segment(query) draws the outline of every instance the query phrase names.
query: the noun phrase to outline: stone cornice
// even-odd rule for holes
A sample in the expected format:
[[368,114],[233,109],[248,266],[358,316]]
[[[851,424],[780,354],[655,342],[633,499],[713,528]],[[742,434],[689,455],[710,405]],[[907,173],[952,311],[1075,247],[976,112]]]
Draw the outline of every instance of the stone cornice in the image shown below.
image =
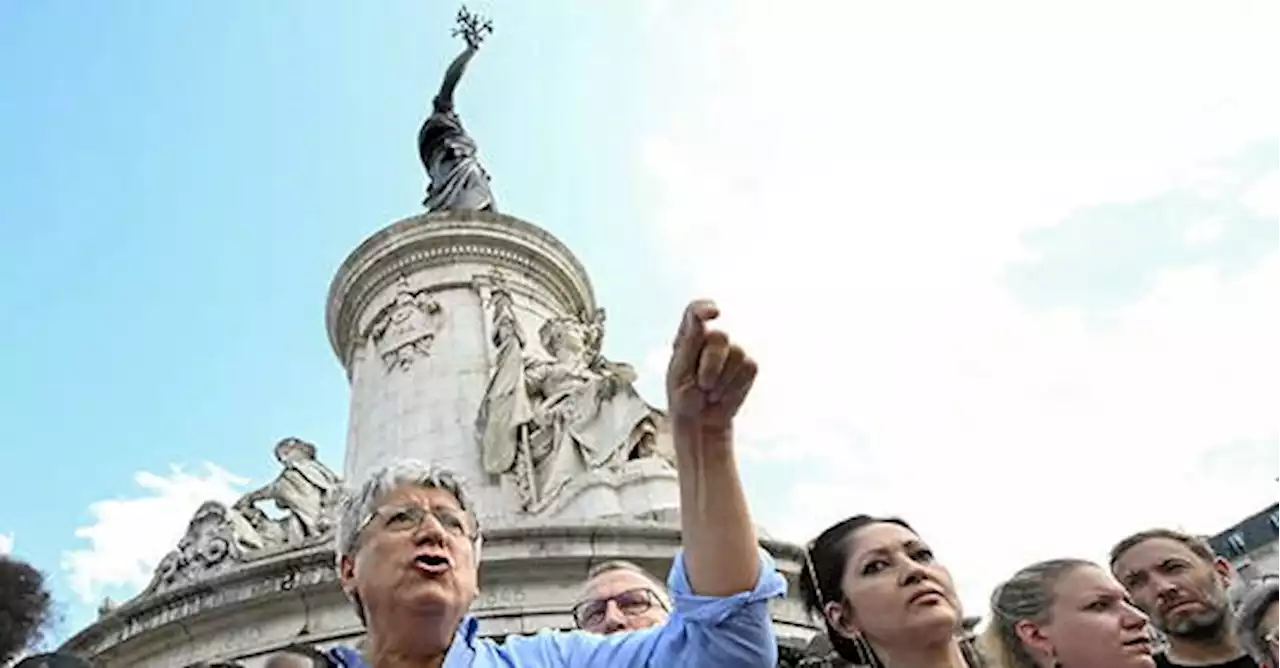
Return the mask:
[[450,211],[412,216],[384,228],[367,239],[346,258],[331,283],[326,310],[326,324],[331,346],[345,368],[348,364],[359,318],[379,292],[394,282],[399,276],[430,267],[470,261],[493,265],[525,274],[544,286],[569,314],[590,313],[595,307],[595,299],[586,270],[566,246],[540,227],[511,216],[483,211]]
[[97,621],[65,642],[62,649],[83,656],[96,656],[134,638],[172,623],[183,625],[188,619],[232,611],[244,605],[261,603],[273,596],[321,588],[336,582],[337,578],[332,547],[327,544],[299,550],[251,562],[229,571],[154,594],[140,595],[102,615]]

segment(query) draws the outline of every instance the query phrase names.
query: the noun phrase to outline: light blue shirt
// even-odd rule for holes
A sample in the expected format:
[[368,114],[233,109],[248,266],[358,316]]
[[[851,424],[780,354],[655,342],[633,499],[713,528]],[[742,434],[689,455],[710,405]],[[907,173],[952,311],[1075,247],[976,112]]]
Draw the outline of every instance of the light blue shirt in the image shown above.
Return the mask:
[[[578,631],[544,630],[532,636],[512,635],[502,644],[477,636],[478,622],[470,616],[464,618],[447,654],[443,668],[625,668],[685,666],[715,668],[774,668],[777,661],[776,640],[768,608],[768,600],[784,595],[787,586],[770,556],[760,549],[758,578],[753,590],[721,598],[694,595],[688,581],[682,552],[676,557],[668,582],[675,608],[665,624],[643,630],[602,635]],[[330,649],[329,656],[345,668],[369,668],[358,652],[348,646]]]

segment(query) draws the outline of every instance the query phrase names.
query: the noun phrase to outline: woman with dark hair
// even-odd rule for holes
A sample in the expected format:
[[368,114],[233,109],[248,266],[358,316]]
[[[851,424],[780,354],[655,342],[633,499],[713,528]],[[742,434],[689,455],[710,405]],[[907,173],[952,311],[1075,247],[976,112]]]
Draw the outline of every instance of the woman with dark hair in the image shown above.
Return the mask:
[[807,546],[800,581],[801,593],[808,608],[825,621],[827,633],[838,656],[856,665],[890,668],[978,668],[984,665],[970,643],[962,638],[964,615],[949,572],[935,560],[932,550],[907,523],[899,519],[855,515],[828,528]]
[[52,597],[45,585],[44,576],[29,564],[6,555],[0,555],[0,665],[6,665],[39,643],[46,627],[52,620]]

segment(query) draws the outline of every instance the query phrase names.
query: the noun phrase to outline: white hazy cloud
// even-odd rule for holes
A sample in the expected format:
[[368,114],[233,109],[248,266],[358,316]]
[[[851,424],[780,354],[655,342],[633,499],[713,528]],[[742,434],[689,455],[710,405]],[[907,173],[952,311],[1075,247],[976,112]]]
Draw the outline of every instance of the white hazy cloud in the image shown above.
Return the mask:
[[204,463],[199,472],[191,473],[175,466],[165,475],[144,471],[135,474],[134,481],[138,488],[128,496],[95,502],[89,508],[91,524],[76,529],[75,535],[88,543],[86,547],[64,551],[61,562],[73,590],[85,603],[97,603],[108,589],[122,587],[136,591],[148,583],[157,564],[170,551],[175,548],[195,510],[208,499],[232,504],[243,492],[242,486],[249,481],[211,463]]
[[0,534],[0,555],[6,555],[11,554],[13,550],[14,540],[13,534]]
[[[1273,246],[1247,270],[1226,272],[1215,263],[1157,268],[1143,296],[1100,314],[1074,304],[1039,311],[1019,302],[1009,284],[1009,267],[1037,261],[1025,233],[1055,226],[1083,208],[1188,190],[1215,197],[1236,175],[1221,161],[1263,141],[1275,142],[1279,106],[1271,69],[1278,4],[1225,2],[917,3],[737,1],[671,10],[650,28],[669,89],[662,117],[640,151],[656,182],[656,226],[670,252],[668,269],[700,295],[716,297],[727,314],[724,326],[753,350],[763,371],[742,421],[755,471],[793,471],[751,491],[759,520],[778,537],[804,541],[835,519],[859,512],[903,515],[940,549],[975,614],[999,580],[1034,560],[1071,554],[1101,560],[1114,539],[1150,525],[1176,525],[1211,533],[1274,501],[1280,417],[1277,413],[1280,261]],[[1242,202],[1256,212],[1276,215],[1275,172],[1248,188]],[[1227,222],[1203,220],[1181,233],[1188,243],[1208,243]],[[646,358],[647,374],[661,374],[665,343]]]
[[1225,230],[1225,226],[1222,220],[1216,218],[1201,221],[1191,226],[1184,231],[1184,240],[1188,245],[1195,246],[1209,245],[1221,239]]
[[1256,215],[1274,217],[1280,216],[1280,172],[1273,172],[1264,179],[1260,179],[1258,183],[1244,195],[1244,202]]

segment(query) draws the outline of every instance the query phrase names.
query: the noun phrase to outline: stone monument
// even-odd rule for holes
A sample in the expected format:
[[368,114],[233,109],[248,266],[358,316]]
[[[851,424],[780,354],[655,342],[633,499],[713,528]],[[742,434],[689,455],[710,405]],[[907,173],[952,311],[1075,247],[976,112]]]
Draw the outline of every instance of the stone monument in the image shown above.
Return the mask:
[[[408,457],[445,464],[469,481],[485,536],[480,596],[472,608],[485,635],[498,637],[573,626],[571,610],[587,570],[598,561],[625,557],[664,577],[680,544],[677,478],[667,416],[635,391],[636,370],[601,354],[607,323],[583,266],[557,238],[534,224],[497,212],[488,174],[454,107],[453,93],[492,25],[463,9],[457,19],[465,50],[450,64],[417,142],[428,180],[426,212],[394,223],[368,238],[344,260],[329,290],[326,324],[333,350],[346,372],[352,397],[342,478],[352,482],[395,457]],[[341,479],[319,461],[313,445],[290,437],[274,447],[282,469],[276,479],[231,505],[204,503],[143,594],[122,605],[104,605],[98,622],[73,637],[64,648],[108,666],[186,666],[199,661],[234,660],[255,668],[283,645],[356,642],[364,630],[336,583],[331,538]],[[774,611],[781,644],[802,647],[814,630],[795,596],[777,602]],[[799,572],[800,548],[764,540],[790,582]]]

